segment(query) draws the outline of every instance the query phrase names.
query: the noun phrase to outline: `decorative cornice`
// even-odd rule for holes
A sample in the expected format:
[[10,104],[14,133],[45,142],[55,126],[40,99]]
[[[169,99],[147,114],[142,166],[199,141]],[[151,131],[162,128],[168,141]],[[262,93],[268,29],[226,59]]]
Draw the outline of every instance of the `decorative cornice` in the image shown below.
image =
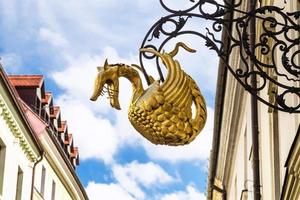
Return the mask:
[[0,114],[8,126],[12,133],[15,138],[18,139],[19,142],[18,142],[21,148],[29,161],[34,162],[37,160],[37,156],[29,143],[15,119],[9,108],[2,97],[0,95]]

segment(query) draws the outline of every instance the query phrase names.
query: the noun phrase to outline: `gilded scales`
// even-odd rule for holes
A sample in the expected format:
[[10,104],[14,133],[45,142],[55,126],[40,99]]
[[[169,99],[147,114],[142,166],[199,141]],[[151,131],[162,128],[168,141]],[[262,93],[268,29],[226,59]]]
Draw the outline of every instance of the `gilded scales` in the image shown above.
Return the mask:
[[[166,80],[161,83],[151,77],[151,85],[146,89],[144,89],[142,83],[139,73],[135,68],[140,69],[138,65],[112,64],[108,64],[107,59],[103,67],[98,67],[98,73],[95,81],[94,90],[91,100],[96,101],[99,96],[104,93],[104,91],[108,92],[111,106],[116,109],[120,109],[118,96],[119,88],[119,77],[125,77],[132,83],[133,91],[132,99],[129,107],[128,114],[129,120],[135,129],[151,142],[155,144],[172,145],[170,146],[184,145],[193,141],[203,128],[205,124],[207,116],[205,101],[197,85],[193,79],[181,69],[179,62],[173,58],[178,52],[179,46],[190,52],[195,52],[195,50],[191,49],[181,42],[178,42],[175,47],[174,50],[168,53],[165,52],[161,53],[153,49],[143,48],[139,50],[143,52],[151,53],[160,58],[165,66],[168,72]],[[194,102],[195,108],[195,116],[193,119],[192,106]]]

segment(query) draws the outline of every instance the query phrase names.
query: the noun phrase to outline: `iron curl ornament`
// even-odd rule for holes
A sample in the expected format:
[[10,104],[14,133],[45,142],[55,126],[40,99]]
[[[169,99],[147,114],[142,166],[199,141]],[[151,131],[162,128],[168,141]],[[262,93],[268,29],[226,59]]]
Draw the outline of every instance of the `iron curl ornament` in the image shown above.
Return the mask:
[[[255,8],[248,10],[242,9],[241,7],[244,0],[238,0],[232,4],[225,0],[222,4],[215,0],[184,0],[191,4],[190,7],[180,10],[174,9],[167,5],[166,0],[159,0],[160,4],[169,14],[158,20],[149,30],[142,43],[141,48],[146,48],[161,52],[167,43],[177,37],[185,35],[194,35],[203,39],[207,47],[215,52],[224,62],[227,68],[240,84],[260,101],[272,108],[282,111],[292,113],[300,113],[300,10],[286,11],[285,7],[267,6],[261,6],[259,2],[255,1]],[[160,66],[159,59],[156,55],[143,52],[140,52],[140,65],[149,85],[151,82],[144,66],[145,60],[155,60],[161,81],[165,80]],[[195,20],[213,21],[211,27],[206,29],[205,33],[190,29],[188,24]],[[256,34],[256,39],[253,51],[250,44],[250,23],[254,18],[260,34]],[[226,60],[235,54],[238,54],[240,61],[238,65],[231,66]],[[221,33],[226,34],[230,42],[226,44],[222,41],[217,39],[216,35]],[[264,88],[270,89],[268,95],[262,95]],[[251,84],[251,80],[254,76],[257,81],[256,85]],[[165,27],[172,24],[172,29]],[[282,0],[284,6],[286,2]]]

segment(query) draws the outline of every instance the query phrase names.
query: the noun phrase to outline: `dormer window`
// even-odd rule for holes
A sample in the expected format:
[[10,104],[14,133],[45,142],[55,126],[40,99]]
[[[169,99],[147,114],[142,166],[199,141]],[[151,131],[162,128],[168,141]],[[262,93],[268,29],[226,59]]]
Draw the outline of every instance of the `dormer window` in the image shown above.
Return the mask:
[[[7,77],[11,83],[15,88],[22,102],[26,104],[30,110],[38,115],[49,127],[57,140],[64,151],[70,162],[75,167],[78,163],[78,156],[75,158],[72,157],[72,153],[73,145],[72,136],[68,132],[66,121],[62,121],[59,106],[53,106],[53,98],[51,92],[45,92],[44,79],[42,75],[11,75]],[[76,148],[76,153],[74,154],[78,155],[78,151]]]

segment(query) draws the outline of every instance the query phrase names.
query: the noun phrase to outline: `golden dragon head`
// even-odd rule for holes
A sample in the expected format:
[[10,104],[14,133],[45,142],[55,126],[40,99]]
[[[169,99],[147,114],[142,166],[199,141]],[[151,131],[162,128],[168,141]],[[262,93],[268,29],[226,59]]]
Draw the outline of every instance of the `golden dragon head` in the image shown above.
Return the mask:
[[103,67],[97,67],[98,71],[98,73],[95,80],[94,86],[94,90],[92,96],[89,100],[96,101],[100,95],[104,95],[104,93],[108,93],[108,94],[110,101],[111,106],[119,110],[121,109],[118,97],[119,92],[119,88],[118,71],[119,68],[114,65],[109,65],[106,59]]

